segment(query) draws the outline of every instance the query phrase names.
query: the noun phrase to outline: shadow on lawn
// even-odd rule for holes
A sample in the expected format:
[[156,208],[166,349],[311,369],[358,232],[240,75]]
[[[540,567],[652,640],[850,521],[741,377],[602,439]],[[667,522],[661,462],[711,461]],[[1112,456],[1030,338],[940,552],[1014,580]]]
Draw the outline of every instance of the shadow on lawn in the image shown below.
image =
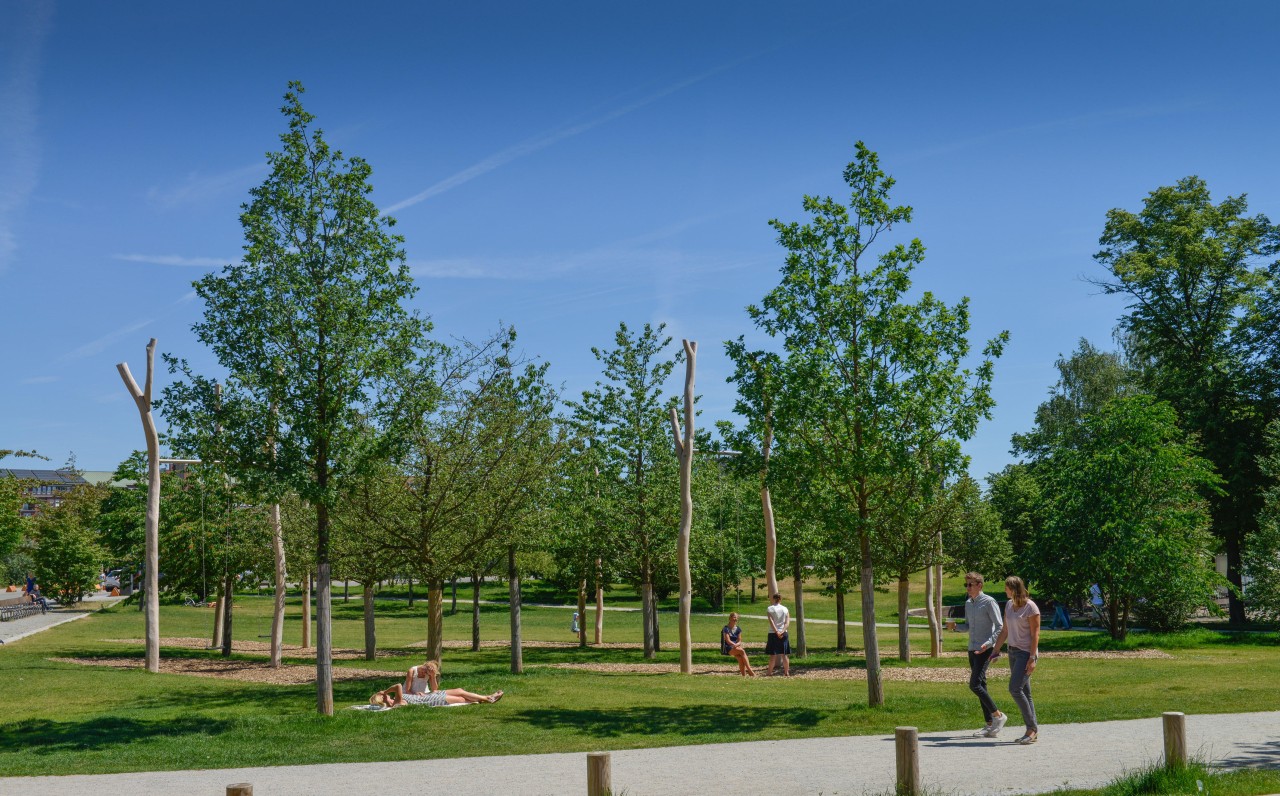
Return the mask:
[[77,722],[59,722],[43,719],[25,721],[6,727],[4,732],[0,732],[0,754],[19,751],[25,754],[46,754],[70,751],[85,751],[119,747],[157,737],[198,736],[213,736],[225,731],[231,726],[230,722],[198,717],[161,719],[152,721],[115,717],[97,717]]
[[677,735],[686,736],[748,734],[771,728],[806,729],[817,726],[828,712],[809,708],[777,709],[693,705],[680,707],[642,707],[609,710],[591,709],[539,709],[522,711],[505,720],[524,722],[538,729],[553,730],[572,730],[582,735],[597,737],[617,737],[629,735]]

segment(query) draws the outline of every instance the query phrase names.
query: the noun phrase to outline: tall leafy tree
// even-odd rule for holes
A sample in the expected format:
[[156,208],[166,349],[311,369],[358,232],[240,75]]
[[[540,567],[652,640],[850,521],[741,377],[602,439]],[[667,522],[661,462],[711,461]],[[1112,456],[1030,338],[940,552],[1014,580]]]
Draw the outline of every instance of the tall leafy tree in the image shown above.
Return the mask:
[[[1214,532],[1221,538],[1227,557],[1229,581],[1240,587],[1244,538],[1256,528],[1262,481],[1256,464],[1268,412],[1250,381],[1257,352],[1247,345],[1249,311],[1267,284],[1266,260],[1280,250],[1280,230],[1264,215],[1249,216],[1245,195],[1229,197],[1214,205],[1206,181],[1192,176],[1150,192],[1138,214],[1120,208],[1109,211],[1096,258],[1110,276],[1097,282],[1105,292],[1130,299],[1129,312],[1119,323],[1142,371],[1142,384],[1149,392],[1173,405],[1186,429],[1201,435],[1207,456],[1224,480],[1224,489],[1210,494]],[[1233,623],[1245,621],[1244,606],[1234,594],[1229,608]]]
[[1250,538],[1244,557],[1245,573],[1249,579],[1245,593],[1246,605],[1255,617],[1275,621],[1280,620],[1280,419],[1267,426],[1266,451],[1260,464],[1267,486],[1264,496],[1264,504],[1258,530]]
[[103,495],[102,487],[80,486],[70,492],[59,505],[47,507],[35,517],[36,545],[34,554],[35,576],[45,594],[55,597],[62,606],[73,606],[95,590],[104,552],[97,540],[96,521]]
[[[25,501],[24,492],[34,484],[18,478],[6,477],[0,479],[0,560],[7,558],[19,548],[30,532],[30,522],[20,514],[20,508]],[[0,461],[10,456],[44,458],[35,452],[27,451],[0,449]]]
[[1047,522],[1028,549],[1029,576],[1050,595],[1080,594],[1097,582],[1105,602],[1110,633],[1116,639],[1126,638],[1131,616],[1141,601],[1175,619],[1185,619],[1194,607],[1211,605],[1219,579],[1212,564],[1207,504],[1201,494],[1220,483],[1208,461],[1199,457],[1177,424],[1174,408],[1145,395],[1115,398],[1083,421],[1079,443],[1062,448],[1044,463],[1043,481],[1050,504]]
[[641,591],[645,658],[653,658],[657,647],[655,587],[661,563],[674,561],[675,530],[679,518],[678,473],[667,426],[669,410],[676,405],[675,397],[663,398],[664,385],[675,365],[683,359],[683,351],[666,354],[672,338],[664,336],[664,324],[655,328],[648,324],[634,334],[624,322],[614,335],[615,349],[591,351],[603,367],[603,377],[592,390],[584,391],[581,402],[573,404],[573,421],[580,434],[599,444],[603,475],[613,481],[613,523],[626,544],[625,568]]
[[383,459],[399,439],[395,433],[364,434],[366,423],[384,431],[395,427],[388,418],[401,395],[389,389],[418,361],[428,324],[403,306],[415,290],[392,219],[382,214],[371,200],[370,165],[358,156],[348,159],[330,147],[301,102],[302,86],[294,81],[285,94],[282,110],[288,124],[279,151],[267,153],[271,174],[254,190],[240,217],[246,240],[242,260],[194,283],[205,306],[203,320],[193,326],[198,339],[211,348],[227,375],[221,404],[210,404],[211,384],[185,370],[187,392],[172,399],[217,415],[221,429],[218,454],[233,476],[260,490],[265,502],[292,490],[316,511],[314,565],[317,578],[317,706],[320,713],[332,714],[331,515],[348,477]]
[[970,355],[968,302],[948,305],[927,291],[916,301],[907,300],[913,270],[925,257],[919,239],[880,248],[881,238],[895,226],[911,221],[911,207],[891,205],[889,195],[895,181],[883,172],[876,154],[858,141],[855,158],[842,175],[851,192],[847,206],[829,198],[805,196],[804,209],[811,217],[807,223],[772,221],[786,254],[780,284],[747,312],[758,327],[781,342],[782,384],[775,409],[780,434],[794,435],[794,446],[814,463],[818,476],[844,511],[827,513],[857,545],[869,705],[884,703],[874,616],[875,514],[887,509],[895,484],[923,466],[915,451],[932,450],[929,468],[945,476],[960,469],[964,461],[958,442],[969,438],[993,405],[990,388],[994,359],[1001,353],[1007,334],[1002,334],[988,342],[975,370],[963,367]]

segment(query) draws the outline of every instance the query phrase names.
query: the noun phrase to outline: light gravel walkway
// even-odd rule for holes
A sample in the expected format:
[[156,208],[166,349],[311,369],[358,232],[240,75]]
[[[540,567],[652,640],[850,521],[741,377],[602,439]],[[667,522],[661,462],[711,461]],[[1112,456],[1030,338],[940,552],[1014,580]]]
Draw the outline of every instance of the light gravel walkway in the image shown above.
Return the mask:
[[[364,764],[345,764],[58,777],[0,778],[0,793],[27,793],[48,796],[123,793],[133,796],[222,796],[230,783],[252,782],[255,796],[296,796],[374,794],[378,796],[488,796],[492,794],[581,795],[586,792],[586,754],[574,753]],[[613,792],[630,796],[667,796],[729,792],[743,796],[791,796],[795,795],[852,796],[892,793],[894,781],[894,742],[891,736],[865,736],[689,746],[612,752]],[[1042,727],[1042,741],[1028,748],[1013,744],[1022,727],[1009,726],[998,740],[974,739],[966,732],[926,732],[920,736],[921,777],[931,793],[979,796],[1049,792],[1064,786],[1099,787],[1124,771],[1159,761],[1162,754],[1162,727],[1159,718]],[[1187,716],[1188,745],[1193,754],[1227,767],[1280,767],[1280,712]]]
[[55,605],[46,613],[30,615],[17,619],[0,622],[0,643],[11,643],[64,623],[84,618],[100,608],[120,602],[124,597],[112,597],[105,592],[99,592],[86,598],[78,608],[65,608]]

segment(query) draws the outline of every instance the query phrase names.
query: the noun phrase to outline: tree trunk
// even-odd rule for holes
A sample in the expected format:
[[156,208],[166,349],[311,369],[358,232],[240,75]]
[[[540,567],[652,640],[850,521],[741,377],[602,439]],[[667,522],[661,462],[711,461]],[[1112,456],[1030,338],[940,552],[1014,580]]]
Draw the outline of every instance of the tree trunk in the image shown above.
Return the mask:
[[280,509],[280,505],[276,503],[271,506],[271,520],[273,533],[272,540],[274,564],[274,592],[273,613],[270,642],[271,646],[270,661],[271,668],[279,668],[282,663],[282,651],[286,598],[286,566]]
[[343,602],[348,604],[349,600],[349,580],[344,578],[343,587]]
[[478,571],[473,573],[472,580],[472,590],[473,594],[472,605],[472,639],[471,650],[477,653],[480,649],[480,620],[481,586],[482,578],[481,573]]
[[910,662],[911,658],[911,651],[909,633],[908,613],[909,609],[909,573],[900,573],[898,585],[898,628],[899,634],[898,647],[899,661]]
[[1243,626],[1247,621],[1244,603],[1236,591],[1242,588],[1242,569],[1243,565],[1241,543],[1242,529],[1237,526],[1225,534],[1225,548],[1227,559],[1227,580],[1237,589],[1228,591],[1228,617],[1231,624],[1237,626]]
[[807,649],[805,631],[803,584],[803,571],[799,551],[794,555],[793,574],[795,591],[794,600],[796,612],[796,657],[803,658],[807,656]]
[[756,580],[756,576],[752,573],[751,580],[751,592],[750,603],[754,604],[756,601],[757,585]]
[[937,588],[934,573],[934,566],[930,565],[925,568],[925,594],[926,612],[930,634],[930,655],[934,658],[940,657],[940,629],[938,623],[938,614],[935,608],[935,599],[934,594]]
[[428,618],[426,656],[428,660],[437,661],[441,660],[443,645],[443,580],[435,576],[428,578]]
[[457,577],[455,574],[451,580],[451,604],[450,615],[456,615],[457,611]]
[[365,659],[371,661],[376,659],[376,635],[373,588],[371,584],[363,583],[363,592],[364,637],[365,645]]
[[580,581],[579,585],[577,606],[578,620],[578,642],[580,648],[585,648],[587,644],[586,622],[587,584],[587,580],[584,576]]
[[411,608],[414,606],[415,598],[413,587],[413,578],[411,575],[407,578],[408,596],[408,607]]
[[126,363],[118,363],[117,369],[140,414],[148,452],[148,490],[145,519],[144,558],[144,593],[145,667],[148,672],[159,673],[159,668],[158,535],[161,487],[158,434],[152,412],[152,403],[156,338],[151,338],[146,348],[147,358],[145,389],[139,388]]
[[214,626],[210,649],[221,649],[224,630],[223,625],[224,617],[222,608],[225,597],[221,594],[223,582],[219,581],[217,587],[218,596],[215,602],[214,621]]
[[333,716],[332,663],[332,624],[331,565],[328,559],[327,510],[326,512],[325,555],[317,566],[316,647],[317,669],[317,711],[326,716]]
[[936,627],[936,641],[931,654],[935,657],[941,657],[942,647],[942,633],[945,623],[943,609],[943,567],[942,560],[943,550],[942,534],[940,530],[937,537],[937,544],[936,548],[937,562],[934,566],[934,608]]
[[598,645],[603,643],[604,599],[602,560],[597,557],[596,586],[595,619],[595,626],[594,643]]
[[303,595],[302,640],[301,645],[303,649],[310,649],[312,644],[312,576],[310,571],[304,573],[303,584]]
[[233,631],[234,575],[226,574],[224,581],[224,596],[222,604],[223,622],[223,631],[221,652],[223,657],[229,657],[232,652]]
[[653,605],[654,601],[653,589],[649,579],[648,565],[645,563],[641,586],[643,649],[643,655],[645,659],[653,659],[655,654],[655,637]]
[[692,478],[692,465],[695,443],[695,429],[694,392],[697,343],[686,339],[682,341],[686,357],[686,374],[684,396],[684,428],[682,437],[676,408],[672,407],[670,417],[675,447],[680,461],[681,516],[677,545],[679,588],[679,619],[680,669],[683,674],[692,674],[692,644],[690,624],[691,614],[691,579],[689,555],[693,510],[691,486]]
[[[763,466],[761,472],[761,496],[766,546],[766,557],[765,572],[768,588],[768,596],[771,600],[773,594],[779,593],[778,583],[776,577],[776,553],[777,543],[775,518],[771,502],[771,495],[767,482],[768,468],[773,440],[772,413],[767,411],[765,418],[765,430],[762,448]],[[753,577],[753,603],[755,591],[755,583]]]
[[835,583],[837,638],[837,651],[842,652],[847,650],[846,614],[845,603],[845,587],[844,583],[845,577],[843,562],[837,562],[834,567]]
[[860,534],[861,569],[861,606],[868,689],[868,706],[875,707],[883,705],[884,700],[875,616],[874,595],[874,571],[869,538],[864,530]]
[[521,609],[520,578],[516,562],[516,549],[514,545],[509,545],[508,553],[509,599],[511,639],[511,673],[519,674],[523,673],[521,626]]

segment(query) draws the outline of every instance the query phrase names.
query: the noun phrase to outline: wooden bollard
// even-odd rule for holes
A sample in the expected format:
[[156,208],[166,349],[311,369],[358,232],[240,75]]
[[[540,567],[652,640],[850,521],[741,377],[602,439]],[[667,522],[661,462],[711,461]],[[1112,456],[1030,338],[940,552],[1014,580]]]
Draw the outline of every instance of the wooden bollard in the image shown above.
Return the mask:
[[1164,738],[1165,764],[1166,768],[1181,768],[1187,766],[1187,749],[1185,727],[1185,714],[1181,712],[1166,712],[1162,714]]
[[587,796],[608,796],[612,793],[611,779],[610,754],[606,752],[597,752],[587,754]]
[[251,783],[237,783],[226,786],[226,796],[253,796],[253,787]]
[[916,796],[920,791],[920,772],[918,750],[918,731],[916,727],[896,727],[895,734],[897,781],[896,793],[900,796]]

